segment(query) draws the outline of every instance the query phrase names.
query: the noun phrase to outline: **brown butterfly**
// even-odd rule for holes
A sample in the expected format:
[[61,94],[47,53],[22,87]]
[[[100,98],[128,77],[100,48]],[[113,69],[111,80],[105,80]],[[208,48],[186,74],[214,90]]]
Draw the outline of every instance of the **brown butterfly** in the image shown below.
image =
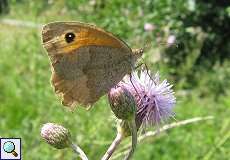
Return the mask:
[[103,30],[95,26],[78,22],[53,22],[44,26],[42,30],[42,40],[44,48],[46,49],[51,62],[52,78],[52,84],[57,94],[61,96],[63,105],[68,106],[72,108],[79,104],[87,107],[93,104],[102,96],[108,92],[110,88],[117,84],[124,76],[132,71],[136,61],[142,54],[144,50],[133,50],[124,42],[110,33]]

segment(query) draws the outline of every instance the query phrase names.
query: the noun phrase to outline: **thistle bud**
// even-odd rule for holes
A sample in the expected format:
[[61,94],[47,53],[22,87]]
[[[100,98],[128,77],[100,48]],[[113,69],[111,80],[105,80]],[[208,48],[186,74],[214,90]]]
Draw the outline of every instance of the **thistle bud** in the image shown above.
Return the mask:
[[108,97],[110,104],[110,106],[113,112],[118,119],[126,120],[130,120],[134,118],[135,118],[136,110],[136,104],[134,98],[130,92],[125,88],[121,86],[117,86],[113,88],[109,91]]
[[58,149],[65,149],[63,148],[69,147],[70,143],[70,139],[69,141],[70,136],[70,132],[65,128],[63,126],[52,123],[45,123],[41,129],[41,137],[49,144],[54,147]]

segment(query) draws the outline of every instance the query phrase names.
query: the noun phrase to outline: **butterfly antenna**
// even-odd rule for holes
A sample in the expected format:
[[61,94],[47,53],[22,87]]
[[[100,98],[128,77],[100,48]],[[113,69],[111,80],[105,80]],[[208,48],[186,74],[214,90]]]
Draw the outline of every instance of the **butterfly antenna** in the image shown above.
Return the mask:
[[151,45],[151,40],[149,39],[143,44],[146,44],[142,47],[137,49],[132,49],[133,54],[137,56],[138,58],[142,56],[143,53],[147,50],[151,48],[152,44]]
[[177,41],[172,43],[165,42],[161,42],[157,43],[160,45],[169,46],[176,46],[174,47],[179,48],[179,43]]

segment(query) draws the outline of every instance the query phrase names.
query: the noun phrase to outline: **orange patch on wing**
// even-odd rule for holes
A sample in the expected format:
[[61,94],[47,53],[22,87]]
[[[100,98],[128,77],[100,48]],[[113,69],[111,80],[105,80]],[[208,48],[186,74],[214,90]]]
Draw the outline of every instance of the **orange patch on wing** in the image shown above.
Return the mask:
[[100,32],[93,30],[86,30],[82,29],[82,31],[77,34],[76,39],[74,42],[70,43],[64,47],[63,46],[63,51],[66,53],[72,53],[70,52],[84,46],[88,46],[92,45],[99,46],[107,46],[117,48],[122,48],[123,46],[115,39],[107,35],[103,34]]

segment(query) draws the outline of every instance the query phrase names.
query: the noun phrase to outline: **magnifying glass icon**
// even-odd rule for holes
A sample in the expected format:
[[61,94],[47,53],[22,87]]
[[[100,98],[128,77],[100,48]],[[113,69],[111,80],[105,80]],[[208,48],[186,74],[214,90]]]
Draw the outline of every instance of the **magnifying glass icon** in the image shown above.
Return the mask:
[[15,146],[13,142],[9,141],[8,141],[3,144],[3,148],[6,153],[10,153],[14,155],[16,158],[18,155],[18,154],[15,150]]

